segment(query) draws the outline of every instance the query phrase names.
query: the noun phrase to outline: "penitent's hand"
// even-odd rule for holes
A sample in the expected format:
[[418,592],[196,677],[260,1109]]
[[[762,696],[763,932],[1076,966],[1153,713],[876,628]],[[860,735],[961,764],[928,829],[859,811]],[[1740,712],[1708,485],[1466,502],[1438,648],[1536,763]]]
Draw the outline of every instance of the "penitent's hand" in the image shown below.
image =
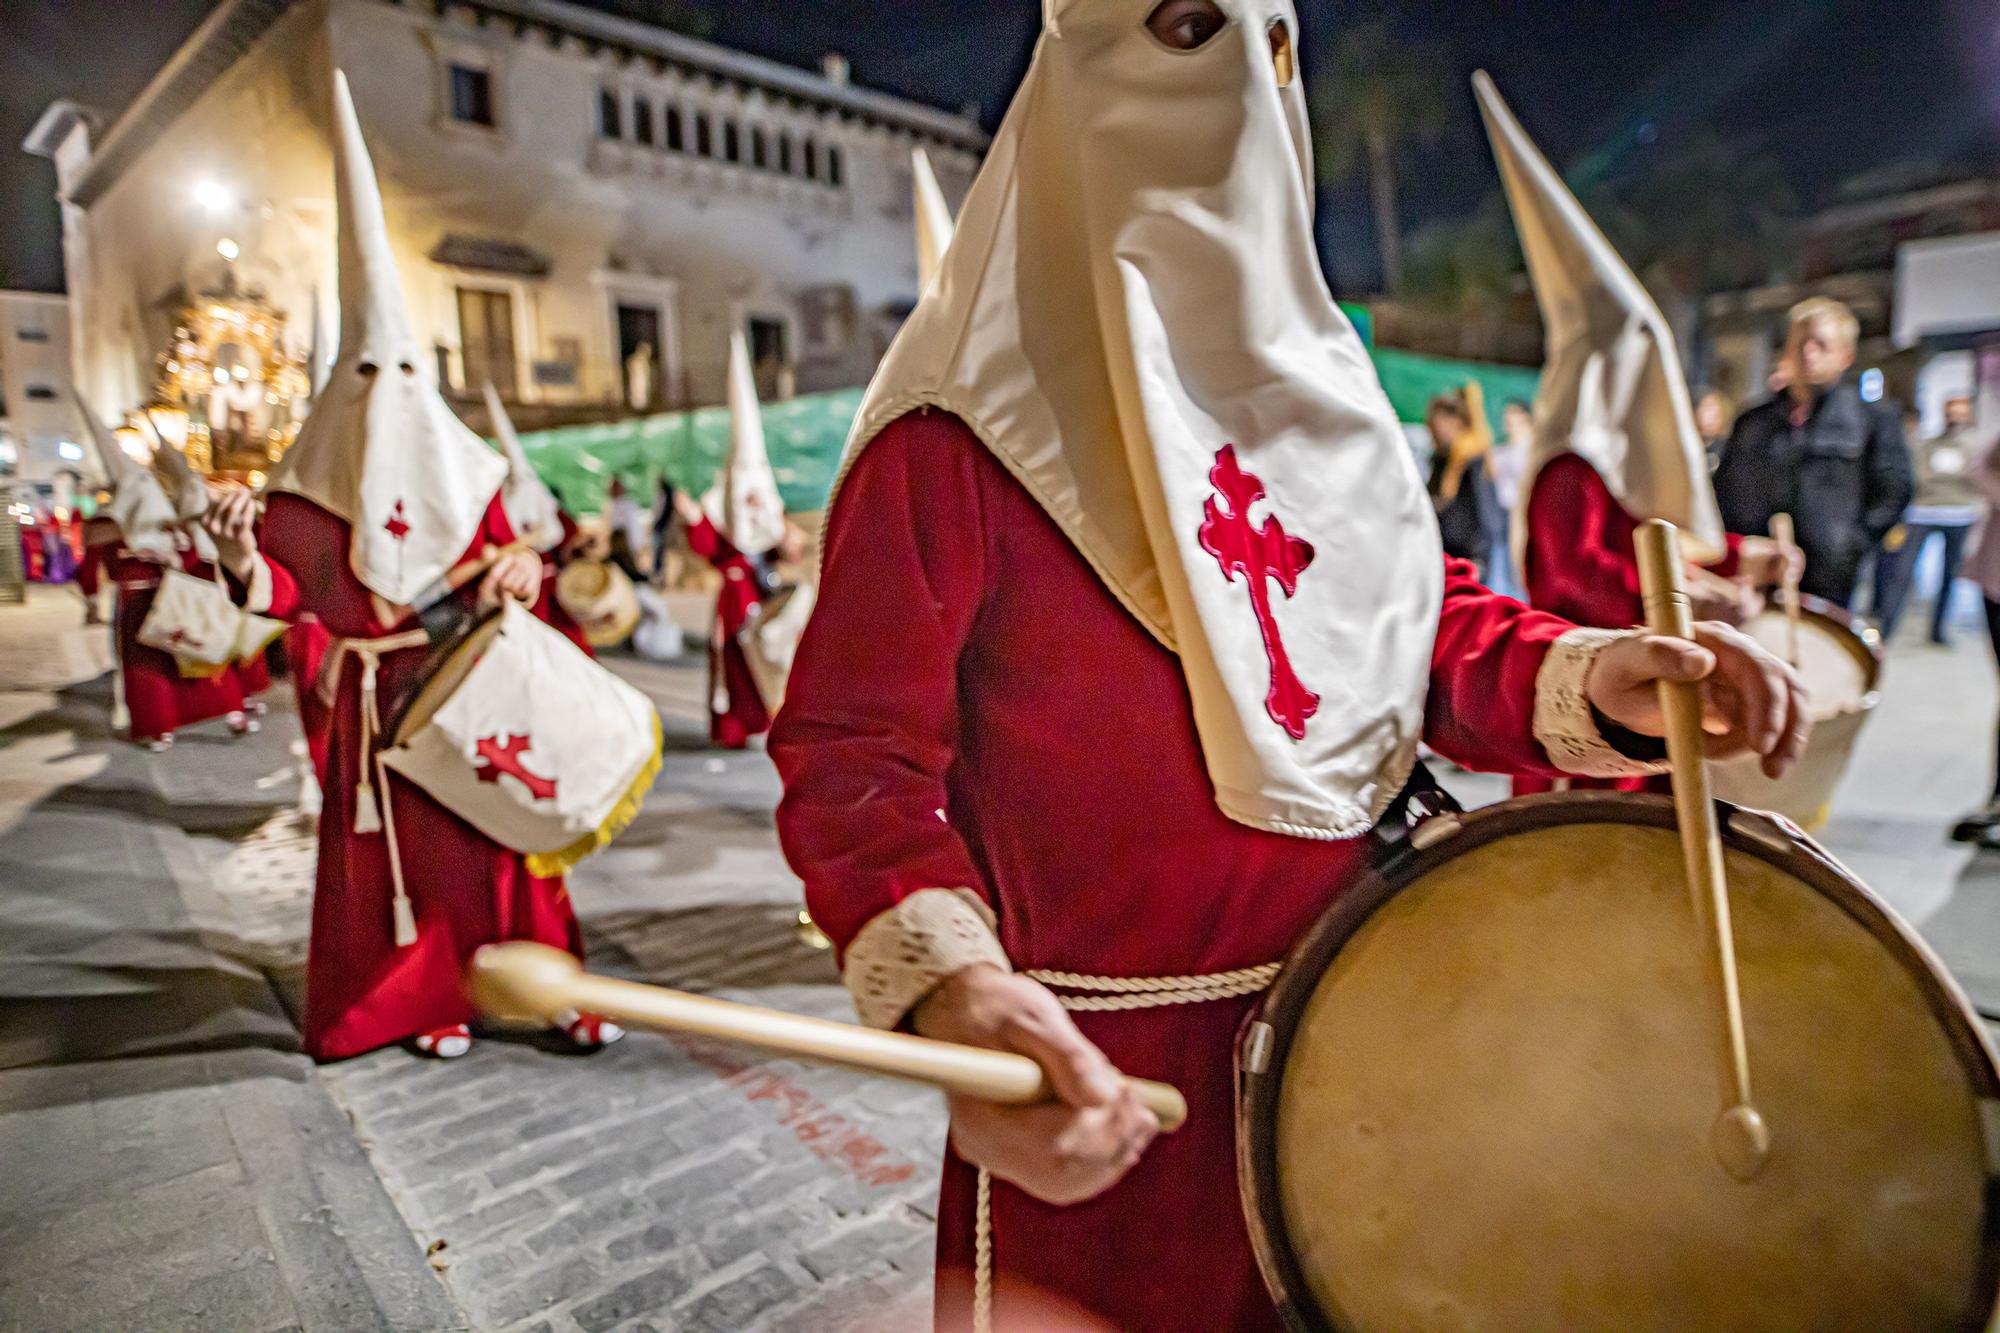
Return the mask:
[[483,577],[477,597],[477,604],[483,611],[497,608],[505,597],[530,605],[539,597],[543,564],[539,555],[530,551],[513,551],[499,558]]
[[924,1036],[1028,1055],[1042,1065],[1059,1100],[1031,1106],[1007,1107],[956,1096],[949,1098],[950,1136],[959,1155],[1044,1201],[1059,1205],[1086,1201],[1117,1183],[1137,1162],[1159,1130],[1158,1120],[1125,1084],[1105,1056],[1083,1036],[1052,994],[1037,982],[982,963],[959,972],[938,987],[916,1010],[914,1028]]
[[221,564],[234,577],[246,584],[252,579],[257,548],[255,529],[257,518],[257,501],[253,492],[241,487],[213,493],[211,503],[200,521],[215,543]]
[[1742,538],[1738,559],[1739,576],[1754,587],[1767,587],[1798,580],[1804,573],[1805,559],[1803,551],[1797,546],[1783,546],[1773,539],[1760,537]]
[[1736,629],[1708,621],[1695,625],[1695,641],[1645,633],[1617,640],[1602,650],[1592,667],[1585,689],[1593,706],[1612,721],[1642,735],[1659,737],[1665,731],[1656,688],[1660,681],[1701,682],[1707,754],[1717,759],[1747,752],[1759,755],[1766,776],[1780,778],[1802,752],[1811,727],[1806,690],[1793,670]]

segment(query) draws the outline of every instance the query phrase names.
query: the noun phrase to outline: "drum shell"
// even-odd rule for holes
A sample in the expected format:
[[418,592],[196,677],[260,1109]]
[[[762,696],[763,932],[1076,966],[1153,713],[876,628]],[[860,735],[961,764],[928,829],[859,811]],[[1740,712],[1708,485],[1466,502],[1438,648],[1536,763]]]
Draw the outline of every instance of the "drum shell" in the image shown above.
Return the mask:
[[[1882,661],[1879,636],[1835,605],[1809,597],[1801,599],[1802,630],[1834,641],[1844,649],[1862,684],[1858,694],[1840,683],[1840,692],[1850,697],[1831,699],[1826,684],[1806,679],[1807,690],[1820,696],[1828,706],[1819,713],[1804,753],[1783,778],[1773,780],[1764,774],[1756,757],[1744,756],[1711,764],[1711,782],[1717,797],[1737,805],[1780,813],[1810,831],[1824,826],[1834,794],[1854,751],[1861,729],[1876,705]],[[1770,611],[1759,619],[1766,632],[1756,636],[1768,647],[1780,652],[1782,640],[1782,612]]]
[[[1268,1286],[1288,1325],[1296,1329],[1376,1328],[1368,1323],[1341,1320],[1321,1307],[1293,1248],[1280,1190],[1279,1109],[1287,1058],[1305,1012],[1336,957],[1396,895],[1457,859],[1518,835],[1578,825],[1609,824],[1668,831],[1674,827],[1671,805],[1661,798],[1601,792],[1533,797],[1438,821],[1344,893],[1294,947],[1283,972],[1245,1031],[1239,1071],[1238,1167],[1246,1218]],[[1963,1319],[1936,1327],[1988,1327],[2000,1286],[2000,1199],[1991,1173],[2000,1079],[1990,1047],[1969,1004],[1918,940],[1815,845],[1759,814],[1721,806],[1726,842],[1733,854],[1748,855],[1814,890],[1858,925],[1913,979],[1979,1111],[1987,1166],[1970,1190],[1982,1200],[1974,1276]],[[1789,1328],[1783,1320],[1763,1311],[1745,1312],[1743,1327]],[[1659,1327],[1722,1327],[1720,1321],[1662,1318]],[[1507,1325],[1443,1319],[1418,1327],[1501,1327]],[[1752,1048],[1753,1083],[1758,1053]]]

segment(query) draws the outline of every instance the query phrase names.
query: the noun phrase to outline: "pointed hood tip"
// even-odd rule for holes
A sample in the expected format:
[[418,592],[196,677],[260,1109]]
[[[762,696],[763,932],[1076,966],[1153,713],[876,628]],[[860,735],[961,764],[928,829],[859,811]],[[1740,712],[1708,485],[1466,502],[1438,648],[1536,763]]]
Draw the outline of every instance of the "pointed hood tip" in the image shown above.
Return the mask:
[[342,330],[338,355],[343,359],[361,358],[394,363],[412,357],[412,341],[400,276],[395,263],[377,174],[344,69],[333,69],[333,158],[338,219],[338,259]]

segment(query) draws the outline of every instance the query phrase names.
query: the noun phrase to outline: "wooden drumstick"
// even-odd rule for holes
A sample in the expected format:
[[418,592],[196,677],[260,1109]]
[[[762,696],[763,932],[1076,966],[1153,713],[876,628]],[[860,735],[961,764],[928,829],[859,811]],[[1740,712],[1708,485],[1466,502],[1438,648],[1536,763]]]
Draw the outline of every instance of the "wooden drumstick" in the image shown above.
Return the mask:
[[1777,543],[1785,562],[1780,585],[1780,600],[1787,619],[1787,662],[1795,668],[1800,664],[1800,623],[1801,609],[1798,577],[1793,568],[1792,553],[1796,550],[1794,522],[1790,513],[1780,513],[1773,516],[1770,522],[1771,535]]
[[[839,1064],[859,1070],[928,1083],[954,1093],[1001,1104],[1028,1104],[1054,1098],[1041,1066],[1026,1056],[815,1018],[585,973],[576,957],[547,945],[512,941],[479,948],[468,970],[468,985],[475,1004],[491,1018],[519,1023],[545,1023],[564,1010],[589,1011],[629,1024],[739,1042],[776,1053]],[[1176,1130],[1187,1118],[1186,1102],[1178,1089],[1156,1082],[1128,1077],[1125,1081],[1156,1116],[1163,1130]]]
[[[1701,691],[1697,683],[1661,681],[1659,690],[1674,801],[1694,914],[1704,946],[1711,990],[1714,996],[1719,1084],[1726,1103],[1712,1130],[1711,1144],[1725,1170],[1742,1182],[1756,1177],[1768,1157],[1770,1133],[1753,1102],[1719,825],[1706,773]],[[1682,561],[1676,528],[1654,519],[1638,528],[1636,545],[1647,628],[1654,634],[1693,639],[1692,617],[1682,582]]]

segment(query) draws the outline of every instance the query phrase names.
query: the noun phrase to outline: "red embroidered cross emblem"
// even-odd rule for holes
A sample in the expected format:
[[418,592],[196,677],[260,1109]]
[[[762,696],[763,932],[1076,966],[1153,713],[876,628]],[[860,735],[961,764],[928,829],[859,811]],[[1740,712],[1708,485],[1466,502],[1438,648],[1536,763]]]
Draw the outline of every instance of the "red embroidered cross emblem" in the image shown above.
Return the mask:
[[189,635],[185,629],[177,628],[166,636],[166,642],[172,648],[190,646],[198,649],[201,642]]
[[521,757],[532,748],[529,737],[522,735],[508,735],[503,742],[498,736],[483,738],[477,742],[477,757],[486,763],[476,770],[479,782],[496,783],[502,775],[511,776],[523,785],[534,800],[553,799],[557,791],[557,781],[531,772],[523,765]]
[[406,520],[404,502],[400,499],[396,502],[391,517],[384,523],[384,529],[395,539],[402,542],[410,530],[410,525]]
[[1271,676],[1266,702],[1267,714],[1295,740],[1304,738],[1306,723],[1317,711],[1321,698],[1303,685],[1290,664],[1272,610],[1266,579],[1275,579],[1287,598],[1295,594],[1298,577],[1312,562],[1315,553],[1308,542],[1286,534],[1275,516],[1267,517],[1262,525],[1253,527],[1249,515],[1251,506],[1266,495],[1262,481],[1239,467],[1233,444],[1221,449],[1208,477],[1228,509],[1223,509],[1214,496],[1204,501],[1204,520],[1198,534],[1203,549],[1215,558],[1229,581],[1244,576],[1270,664]]

